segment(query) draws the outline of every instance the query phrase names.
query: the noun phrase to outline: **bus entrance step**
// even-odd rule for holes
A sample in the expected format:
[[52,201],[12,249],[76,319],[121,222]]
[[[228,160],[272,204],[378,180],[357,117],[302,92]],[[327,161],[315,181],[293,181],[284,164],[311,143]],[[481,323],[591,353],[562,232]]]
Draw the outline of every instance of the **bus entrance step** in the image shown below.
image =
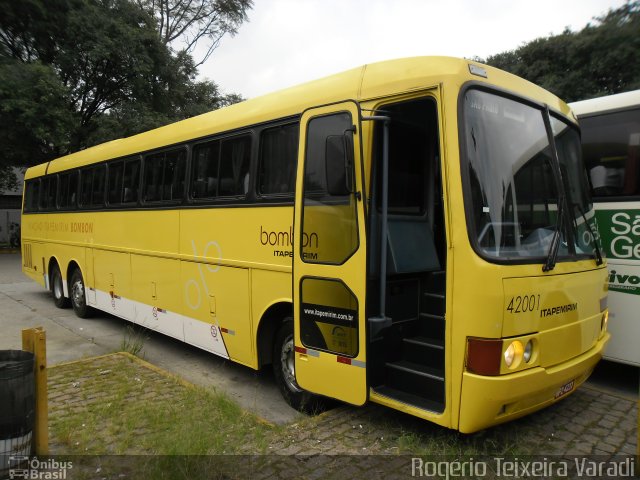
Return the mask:
[[425,313],[420,314],[419,332],[423,335],[432,338],[441,340],[444,346],[445,328],[445,320],[444,316]]
[[400,402],[409,405],[425,410],[441,413],[444,409],[444,402],[438,402],[410,393],[396,389],[387,385],[383,385],[374,388],[374,391],[378,394]]
[[444,350],[444,341],[441,339],[436,339],[419,336],[411,338],[405,338],[403,342],[429,349]]
[[435,381],[442,382],[444,381],[444,372],[438,369],[415,363],[404,360],[393,362],[389,362],[385,365],[391,370],[393,370],[397,373],[400,373],[412,375]]
[[403,339],[402,350],[402,358],[407,361],[416,364],[420,364],[431,368],[441,374],[444,370],[444,341],[440,339],[436,339],[422,336],[415,336],[413,337],[407,337]]
[[440,403],[444,403],[444,370],[408,361],[404,359],[397,361],[385,363],[385,380],[382,384],[400,391],[433,402]]

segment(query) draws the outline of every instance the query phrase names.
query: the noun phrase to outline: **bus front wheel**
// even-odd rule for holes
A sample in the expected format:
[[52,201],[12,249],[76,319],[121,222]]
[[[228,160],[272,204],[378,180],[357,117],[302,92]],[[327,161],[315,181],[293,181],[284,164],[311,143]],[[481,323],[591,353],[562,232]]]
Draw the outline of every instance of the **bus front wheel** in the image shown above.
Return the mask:
[[66,308],[70,305],[70,300],[64,296],[64,292],[63,281],[60,270],[57,264],[53,264],[50,274],[51,289],[56,307],[61,308]]
[[82,275],[80,269],[75,269],[71,277],[70,294],[72,306],[76,315],[81,318],[87,318],[91,315],[92,311],[91,307],[88,306],[86,302],[85,287]]
[[307,413],[315,413],[323,410],[323,403],[321,398],[313,394],[302,389],[297,383],[295,376],[295,362],[294,364],[295,353],[293,329],[293,321],[289,316],[282,324],[275,337],[273,357],[273,369],[276,382],[282,395],[289,405],[299,411]]

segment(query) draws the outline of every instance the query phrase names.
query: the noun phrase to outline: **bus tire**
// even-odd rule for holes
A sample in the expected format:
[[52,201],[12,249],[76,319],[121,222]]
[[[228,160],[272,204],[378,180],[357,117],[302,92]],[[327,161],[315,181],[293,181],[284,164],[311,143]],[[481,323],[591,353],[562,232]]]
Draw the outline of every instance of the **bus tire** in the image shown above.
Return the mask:
[[64,295],[64,285],[61,273],[58,265],[54,263],[51,268],[50,277],[51,289],[56,307],[61,309],[69,307],[70,303],[70,299],[66,298]]
[[77,267],[71,276],[70,290],[71,304],[76,315],[80,318],[87,318],[91,316],[93,309],[86,304],[85,287],[81,271]]
[[310,414],[317,413],[325,409],[323,399],[301,388],[295,378],[294,351],[293,319],[289,317],[284,320],[275,337],[273,357],[273,369],[276,382],[279,389],[283,397],[290,406],[299,411]]

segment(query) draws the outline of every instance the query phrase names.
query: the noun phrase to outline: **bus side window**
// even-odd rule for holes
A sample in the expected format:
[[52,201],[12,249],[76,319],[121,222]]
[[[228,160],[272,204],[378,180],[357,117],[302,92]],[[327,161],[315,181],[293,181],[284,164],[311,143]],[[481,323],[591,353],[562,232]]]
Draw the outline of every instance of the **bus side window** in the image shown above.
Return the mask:
[[144,202],[173,201],[182,199],[184,191],[185,163],[185,149],[180,149],[167,152],[163,152],[145,157],[145,169],[143,194]]
[[251,144],[251,137],[247,135],[223,140],[222,144],[220,161],[219,190],[219,196],[245,196],[248,190],[249,171]]
[[86,168],[81,170],[81,180],[80,203],[82,207],[99,207],[104,205],[106,178],[106,165],[103,164],[92,168]]
[[140,159],[125,160],[123,187],[123,202],[129,204],[138,202],[138,191],[140,176]]
[[121,161],[117,162],[113,162],[109,164],[108,187],[108,201],[110,205],[117,205],[122,203],[122,183],[124,163]]
[[43,211],[48,211],[56,208],[56,202],[57,182],[58,178],[55,174],[50,176],[46,177],[42,180],[42,189],[39,200],[39,209]]
[[90,205],[93,170],[90,168],[86,168],[81,170],[81,185],[80,202],[83,207]]
[[145,158],[145,171],[143,189],[143,198],[145,202],[157,201],[161,199],[160,194],[160,189],[162,182],[162,174],[164,158],[164,153],[146,156]]
[[58,199],[58,208],[65,210],[74,209],[77,207],[78,176],[78,171],[74,170],[60,175]]
[[580,119],[580,124],[582,131],[582,142],[583,156],[589,175],[594,196],[603,197],[635,196],[640,194],[640,124],[638,120],[640,112],[637,108],[623,111],[591,115]]
[[95,207],[103,206],[105,197],[106,175],[106,165],[100,165],[94,169],[92,184],[91,205]]
[[184,194],[185,164],[185,151],[181,149],[177,151],[167,152],[165,155],[165,167],[162,196],[162,200],[181,200]]
[[258,195],[284,195],[290,196],[294,193],[297,156],[299,124],[290,124],[267,129],[262,132],[260,140],[260,155],[258,175]]
[[24,212],[33,212],[38,210],[39,201],[40,185],[40,179],[36,179],[27,181],[26,186],[24,205]]
[[213,198],[217,196],[217,183],[219,164],[219,155],[220,141],[216,140],[195,147],[193,155],[192,178],[191,182],[190,195],[192,199],[198,199]]

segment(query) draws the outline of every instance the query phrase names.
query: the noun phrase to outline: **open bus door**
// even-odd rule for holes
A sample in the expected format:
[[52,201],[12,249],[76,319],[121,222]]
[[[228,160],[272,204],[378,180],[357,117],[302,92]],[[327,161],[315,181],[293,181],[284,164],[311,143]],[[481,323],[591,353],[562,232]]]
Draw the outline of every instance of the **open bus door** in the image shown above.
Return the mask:
[[358,405],[364,404],[367,400],[365,305],[366,277],[366,246],[360,130],[360,112],[357,103],[349,101],[308,110],[303,113],[300,124],[300,144],[297,171],[294,223],[293,280],[295,359],[295,374],[298,385],[308,391]]

